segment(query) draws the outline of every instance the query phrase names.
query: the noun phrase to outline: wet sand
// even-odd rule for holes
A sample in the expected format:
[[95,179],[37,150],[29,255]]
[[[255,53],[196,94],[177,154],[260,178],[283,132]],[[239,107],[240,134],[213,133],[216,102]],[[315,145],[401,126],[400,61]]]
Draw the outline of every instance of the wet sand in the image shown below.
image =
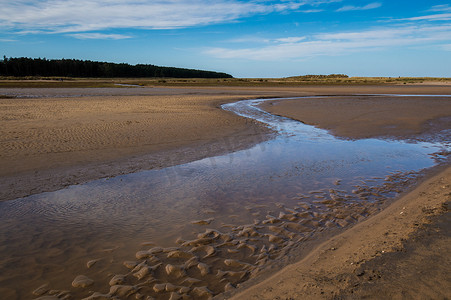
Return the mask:
[[[236,294],[232,299],[372,299],[389,298],[393,299],[416,298],[446,299],[451,297],[450,288],[449,253],[451,244],[449,207],[451,187],[451,167],[441,167],[436,174],[396,201],[385,210],[317,247],[302,260],[283,269],[264,281]],[[337,136],[347,139],[374,138],[403,139],[418,141],[440,139],[451,141],[449,129],[451,125],[451,98],[396,97],[372,98],[358,96],[344,97],[287,100],[270,102],[261,105],[264,109],[274,114],[288,117],[320,128],[327,129]]]
[[[451,168],[449,167],[438,174],[422,183],[415,189],[402,197],[380,213],[322,244],[300,261],[283,269],[266,280],[234,296],[233,299],[401,299],[417,298],[422,299],[448,299],[451,295],[449,287],[450,282],[449,255],[451,240],[449,233],[450,223],[448,209],[450,201],[451,181]],[[427,246],[415,240],[426,233],[431,243]],[[440,229],[425,230],[425,224],[435,222],[440,215],[440,223],[429,225]]]
[[[8,133],[22,127],[21,143],[15,144],[13,135],[3,140],[1,145],[20,145],[2,150],[2,165],[10,163],[1,176],[10,197],[60,188],[61,186],[143,169],[161,167],[245,147],[263,140],[268,132],[255,124],[220,110],[219,103],[260,96],[266,97],[332,93],[333,88],[317,88],[246,90],[234,91],[232,95],[212,95],[209,88],[193,95],[72,97],[68,98],[10,99],[2,100],[2,125],[11,121]],[[292,240],[302,240],[304,235],[314,228],[315,224],[297,224],[303,217],[306,203],[299,203],[295,211],[283,211],[277,216],[268,216],[264,223],[247,226],[233,226],[223,232],[206,230],[195,239],[181,241],[177,249],[155,247],[144,245],[145,250],[136,253],[136,259],[147,258],[147,263],[139,265],[133,260],[126,266],[131,271],[123,278],[117,277],[112,284],[112,295],[136,293],[132,285],[123,285],[136,280],[148,280],[149,272],[158,273],[161,278],[172,278],[179,285],[155,284],[149,293],[182,294],[183,286],[192,288],[190,292],[209,299],[211,293],[196,284],[195,278],[206,278],[212,282],[217,282],[217,291],[232,291],[242,279],[257,276],[258,269],[251,266],[259,262],[265,265],[266,257],[285,257],[284,249]],[[270,299],[279,297],[308,298],[329,297],[340,293],[344,295],[352,289],[339,280],[356,273],[348,265],[355,267],[390,249],[399,249],[400,241],[408,237],[429,214],[438,213],[450,190],[450,169],[433,178],[380,214],[354,227],[350,230],[322,245],[300,262],[283,270],[274,278],[238,295],[238,299],[255,298]],[[406,88],[354,87],[353,93],[366,92],[407,93]],[[346,220],[335,216],[339,211],[331,215],[312,215],[312,222],[341,222]],[[72,284],[74,288],[91,287],[90,278],[76,277]],[[361,213],[356,206],[351,219],[344,227],[360,219]],[[193,225],[206,226],[211,219],[196,220]],[[432,94],[430,90],[415,87],[418,94]],[[35,290],[35,296],[47,293],[48,288]],[[421,102],[403,103],[404,108],[421,104]],[[324,203],[340,209],[338,200],[333,203]],[[88,269],[100,262],[87,261]],[[390,134],[404,138],[412,133]],[[191,156],[184,156],[189,148],[194,149]],[[417,115],[417,123],[424,124],[424,119]],[[437,132],[442,121],[432,129]],[[34,115],[37,106],[44,108]],[[384,119],[391,125],[390,121],[388,113]],[[341,213],[351,212],[347,206]],[[382,214],[383,222],[376,218]],[[336,87],[335,92],[344,91]],[[247,241],[251,239],[257,247]],[[31,133],[38,130],[36,137]],[[233,232],[233,239],[227,234]]]
[[[372,97],[354,96],[344,96],[321,98],[313,98],[267,102],[263,104],[262,108],[274,114],[284,116],[324,129],[330,130],[334,135],[351,139],[376,138],[409,139],[433,138],[440,129],[451,129],[451,97],[410,97],[376,96]],[[450,135],[447,140],[451,140]]]

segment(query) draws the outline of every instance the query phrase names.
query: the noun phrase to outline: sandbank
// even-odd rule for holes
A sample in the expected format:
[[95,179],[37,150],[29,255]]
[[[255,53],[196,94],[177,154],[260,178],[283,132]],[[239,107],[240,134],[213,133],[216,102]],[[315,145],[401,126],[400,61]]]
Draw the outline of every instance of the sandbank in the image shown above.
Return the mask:
[[451,97],[425,97],[417,96],[411,97],[381,96],[366,96],[348,95],[350,96],[321,97],[266,102],[261,106],[271,113],[287,117],[324,129],[330,130],[332,134],[340,137],[352,139],[373,138],[416,139],[433,139],[439,130],[451,128]]

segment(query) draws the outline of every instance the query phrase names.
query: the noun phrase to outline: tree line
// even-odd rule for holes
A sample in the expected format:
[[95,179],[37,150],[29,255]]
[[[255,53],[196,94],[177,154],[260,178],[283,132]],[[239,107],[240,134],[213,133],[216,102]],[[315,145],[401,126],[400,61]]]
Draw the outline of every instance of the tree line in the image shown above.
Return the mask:
[[125,77],[137,78],[148,77],[155,77],[159,78],[163,77],[172,78],[234,78],[230,75],[225,73],[192,69],[169,67],[164,67],[147,64],[132,65],[124,63],[119,63],[99,62],[87,60],[65,59],[25,58],[27,57],[13,58],[8,58],[4,56],[3,60],[0,60],[0,76],[12,76],[16,77],[31,76],[54,77],[52,76],[63,77],[85,77],[102,78]]

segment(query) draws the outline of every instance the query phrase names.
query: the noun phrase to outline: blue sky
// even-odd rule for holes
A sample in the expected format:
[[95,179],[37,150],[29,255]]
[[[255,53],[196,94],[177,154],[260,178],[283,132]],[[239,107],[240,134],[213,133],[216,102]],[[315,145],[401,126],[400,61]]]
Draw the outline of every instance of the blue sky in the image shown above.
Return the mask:
[[357,0],[257,0],[251,1],[229,0],[95,0],[0,0],[0,55],[11,57],[72,58],[135,64],[140,63],[220,71],[229,73],[236,77],[282,77],[309,74],[345,73],[351,76],[430,76],[451,77],[451,4],[447,1]]

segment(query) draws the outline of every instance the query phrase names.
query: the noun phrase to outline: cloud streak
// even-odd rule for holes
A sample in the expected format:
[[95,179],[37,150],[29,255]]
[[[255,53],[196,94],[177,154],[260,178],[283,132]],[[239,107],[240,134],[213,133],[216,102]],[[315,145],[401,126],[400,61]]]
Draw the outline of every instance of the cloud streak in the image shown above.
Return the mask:
[[167,29],[182,28],[235,21],[248,16],[296,10],[305,5],[319,5],[325,3],[335,2],[340,0],[306,0],[302,1],[286,0],[255,0],[251,1],[229,0],[218,0],[214,1],[202,0],[101,0],[94,1],[90,0],[17,0],[13,1],[7,0],[0,0],[1,7],[0,14],[0,27],[7,28],[28,33],[32,32],[51,33],[76,33],[120,28],[157,29]]
[[416,17],[407,18],[401,19],[399,20],[406,21],[446,21],[451,20],[451,13],[443,13],[441,14],[435,14],[422,16]]
[[451,41],[451,25],[431,26],[416,26],[408,26],[397,28],[386,28],[352,32],[330,33],[319,34],[297,40],[296,38],[285,38],[273,39],[271,44],[265,47],[245,48],[240,49],[216,48],[205,49],[204,53],[214,57],[226,59],[242,59],[251,60],[274,61],[301,59],[318,56],[336,56],[365,51],[371,51],[385,49],[392,49],[396,47],[414,46],[418,46],[438,44],[449,44]]
[[89,32],[91,33],[82,33],[68,34],[68,36],[71,36],[78,39],[95,39],[114,40],[118,40],[131,38],[133,36],[118,34],[108,34],[93,32]]
[[451,12],[451,6],[447,4],[443,4],[445,5],[436,5],[432,7],[432,8],[428,10],[430,11],[439,12]]
[[373,2],[375,3],[371,3],[364,6],[356,6],[350,5],[344,6],[336,10],[336,12],[356,11],[369,10],[378,8],[382,6],[382,4],[378,2]]

